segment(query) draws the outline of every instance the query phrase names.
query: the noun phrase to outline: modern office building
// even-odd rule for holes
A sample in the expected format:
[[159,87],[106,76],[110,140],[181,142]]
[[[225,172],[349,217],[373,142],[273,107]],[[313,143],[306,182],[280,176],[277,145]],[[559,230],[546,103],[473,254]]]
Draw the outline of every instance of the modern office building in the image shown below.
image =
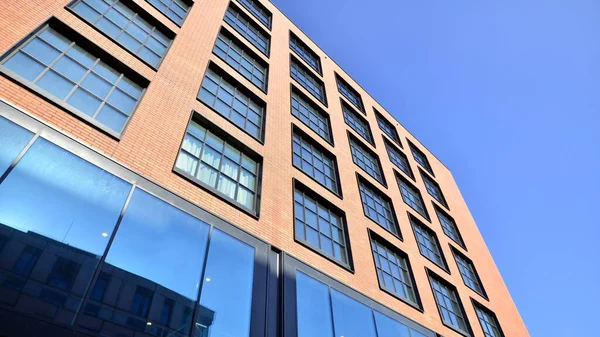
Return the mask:
[[523,337],[529,334],[449,170],[327,55],[271,3],[264,0],[2,0],[0,22],[0,336],[120,336],[303,337]]

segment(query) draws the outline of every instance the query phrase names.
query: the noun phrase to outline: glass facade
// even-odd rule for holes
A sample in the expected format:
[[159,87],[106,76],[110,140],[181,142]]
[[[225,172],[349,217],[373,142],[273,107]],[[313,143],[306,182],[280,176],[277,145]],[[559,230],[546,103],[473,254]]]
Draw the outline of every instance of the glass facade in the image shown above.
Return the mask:
[[293,165],[311,177],[334,193],[339,194],[339,187],[335,160],[332,155],[315,144],[311,139],[296,132],[293,133]]
[[83,117],[106,128],[116,134],[120,134],[133,113],[143,92],[142,88],[127,77],[58,32],[47,25],[32,37],[19,46],[17,50],[0,62],[1,66],[16,74],[29,84],[42,90],[44,94],[71,108]]
[[236,8],[230,4],[225,15],[224,20],[234,28],[239,33],[243,36],[253,45],[264,54],[268,56],[270,44],[270,37],[259,28],[254,22],[250,21],[248,17]]
[[245,88],[216,72],[210,68],[208,68],[205,75],[198,97],[202,102],[215,109],[218,113],[249,134],[257,140],[262,140],[263,134],[263,122],[265,106],[263,102],[260,102],[253,98],[247,95]]
[[69,6],[71,9],[89,23],[110,37],[117,41],[123,46],[130,51],[155,68],[160,63],[172,41],[172,39],[167,36],[133,10],[121,2],[116,0],[79,0]]
[[379,162],[378,157],[358,141],[349,136],[350,146],[353,162],[371,176],[385,186],[385,183]]
[[241,206],[253,212],[257,212],[259,169],[259,163],[246,153],[195,121],[191,121],[185,136],[175,167],[185,175]]
[[327,114],[311,103],[295,90],[293,88],[291,96],[292,115],[299,119],[303,123],[325,140],[330,143],[333,142],[330,125],[330,120]]
[[298,62],[292,58],[290,65],[290,71],[291,77],[295,80],[312,95],[324,104],[326,104],[326,100],[323,83],[312,74]]
[[188,4],[181,0],[145,0],[159,10],[162,13],[178,25],[181,26],[189,11],[190,7]]
[[[253,306],[266,304],[264,282],[255,284],[257,272],[267,273],[263,262],[257,262],[266,258],[266,245],[246,242],[202,220],[50,142],[39,136],[0,184],[0,308],[23,313],[41,320],[74,327],[88,334],[109,336],[142,334],[146,336],[233,336],[250,337]],[[32,134],[0,116],[0,140],[14,147],[0,147],[1,158],[14,157],[14,148],[23,150],[23,139],[31,138]]]
[[252,52],[245,47],[238,41],[223,30],[218,35],[213,52],[232,67],[243,75],[247,79],[264,91],[267,86],[267,66]]

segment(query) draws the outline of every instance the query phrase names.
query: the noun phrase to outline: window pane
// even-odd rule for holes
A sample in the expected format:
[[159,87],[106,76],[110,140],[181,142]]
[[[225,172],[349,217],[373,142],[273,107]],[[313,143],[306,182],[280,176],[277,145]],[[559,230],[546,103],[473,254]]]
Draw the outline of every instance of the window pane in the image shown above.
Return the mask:
[[246,16],[230,5],[227,10],[224,20],[228,23],[258,49],[264,54],[268,55],[268,47],[270,42],[270,38],[261,32],[257,25],[247,19]]
[[300,272],[296,272],[296,290],[297,312],[297,321],[298,337],[312,337],[316,336],[323,337],[334,337],[333,330],[329,292],[328,286]]
[[254,248],[216,229],[213,229],[203,283],[195,328],[195,336],[218,337],[234,336],[239,337],[247,337],[250,333],[250,325],[255,255]]
[[374,311],[374,315],[377,329],[377,333],[378,337],[411,337],[409,330],[407,326],[377,311]]
[[2,117],[0,117],[0,176],[6,171],[17,156],[22,151],[33,136],[33,133],[25,129]]
[[333,315],[336,334],[345,337],[376,337],[377,335],[375,329],[372,312],[372,309],[357,301],[331,288],[331,297],[333,309]]

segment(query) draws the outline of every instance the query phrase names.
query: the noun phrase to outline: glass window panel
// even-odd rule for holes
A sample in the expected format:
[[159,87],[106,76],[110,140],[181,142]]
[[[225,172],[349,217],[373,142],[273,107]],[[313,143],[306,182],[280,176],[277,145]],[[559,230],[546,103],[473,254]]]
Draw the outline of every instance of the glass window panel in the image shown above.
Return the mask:
[[170,19],[174,21],[177,25],[181,26],[183,24],[184,18],[189,10],[189,6],[181,1],[171,0],[146,0],[150,3],[156,7],[160,11]]
[[319,57],[294,35],[290,35],[290,48],[293,50],[316,71],[319,73],[321,72],[320,59]]
[[364,112],[364,107],[362,103],[362,100],[359,94],[347,83],[338,76],[336,75],[338,90],[342,95],[346,98],[356,107],[361,111]]
[[350,337],[375,337],[377,336],[373,319],[372,310],[363,304],[341,293],[334,289],[331,289],[331,298],[333,310],[333,317],[336,334],[341,336]]
[[0,222],[24,232],[38,233],[68,245],[79,248],[97,255],[102,255],[109,239],[102,234],[111,234],[130,189],[130,184],[104,171],[43,139],[38,139],[19,162],[0,186]]
[[368,122],[358,115],[353,109],[349,107],[346,103],[342,102],[342,109],[345,123],[349,126],[355,131],[364,139],[368,142],[372,144],[374,143],[371,131]]
[[411,336],[409,329],[407,326],[377,311],[374,311],[374,315],[377,331],[378,337],[417,337],[415,336]]
[[60,55],[60,51],[59,51],[46,42],[38,38],[34,38],[21,49],[47,66],[48,66]]
[[319,100],[324,103],[326,102],[324,90],[323,83],[319,80],[313,75],[306,70],[298,63],[292,58],[291,65],[291,77],[294,79],[303,87]]
[[137,102],[132,98],[120,90],[116,89],[112,93],[108,99],[108,102],[115,107],[126,114],[130,114],[133,110]]
[[384,182],[381,170],[379,163],[378,157],[369,150],[363,145],[351,138],[349,138],[350,142],[351,151],[353,162],[371,176],[383,184]]
[[44,69],[45,67],[37,61],[21,52],[17,52],[17,53],[7,60],[3,65],[12,71],[18,74],[22,77],[29,81],[33,81]]
[[398,235],[398,230],[396,220],[393,214],[394,214],[393,207],[388,197],[383,195],[376,190],[370,187],[361,181],[359,184],[359,189],[361,194],[361,198],[365,215],[393,234]]
[[[257,76],[259,80],[258,82],[260,88],[265,89],[266,79],[266,67],[263,66],[256,56],[252,55],[252,52],[248,50],[237,42],[221,32],[215,45],[214,52],[245,77],[255,83],[252,76]],[[223,50],[223,52],[219,54],[218,50]],[[245,109],[237,109],[240,111],[244,111]],[[227,47],[231,45],[231,49]]]
[[73,89],[74,85],[73,83],[60,76],[53,71],[48,71],[38,80],[37,85],[59,99],[63,100],[72,89]]
[[[197,310],[196,336],[224,337],[229,336],[243,337],[250,335],[250,325],[255,255],[254,248],[216,229],[213,229],[204,278],[202,285],[202,293],[200,299],[200,305]],[[206,321],[210,316],[211,324],[207,326]]]
[[26,146],[33,136],[33,133],[25,129],[2,117],[0,117],[0,177],[7,170],[18,155]]
[[81,66],[77,63],[68,57],[62,57],[54,64],[53,69],[65,76],[69,79],[74,82],[78,82],[83,76],[86,73],[87,69]]
[[227,10],[224,20],[229,24],[259,50],[266,55],[268,54],[268,49],[270,38],[266,35],[262,33],[256,24],[248,20],[246,16],[232,6],[230,5]]
[[331,313],[331,307],[328,287],[324,284],[300,272],[296,272],[296,291],[297,321],[298,337],[312,337],[316,336],[323,337],[334,337]]
[[116,132],[121,132],[127,121],[127,116],[120,112],[107,105],[104,105],[98,114],[97,119],[99,121],[113,130],[118,131]]
[[79,110],[89,116],[93,116],[97,110],[101,103],[101,101],[93,96],[93,95],[84,90],[78,87],[66,102]]
[[[335,160],[331,154],[324,152],[320,149],[312,145],[312,140],[295,132],[294,134],[294,144],[298,146],[293,147],[293,154],[304,159],[301,165],[293,164],[298,168],[308,175],[312,177],[323,185],[328,187],[333,193],[338,193],[338,188],[337,183],[338,178],[334,170],[323,170],[324,161],[329,167],[335,167]],[[334,182],[328,186],[327,184],[327,180]]]

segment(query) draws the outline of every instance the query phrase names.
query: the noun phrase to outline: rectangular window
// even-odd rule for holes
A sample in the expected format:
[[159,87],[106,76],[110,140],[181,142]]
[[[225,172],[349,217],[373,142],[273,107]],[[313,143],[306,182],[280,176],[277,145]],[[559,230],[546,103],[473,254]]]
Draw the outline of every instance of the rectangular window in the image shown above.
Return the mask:
[[266,32],[265,32],[232,3],[231,2],[224,17],[224,21],[226,22],[239,33],[243,36],[253,45],[265,55],[269,56],[270,38]]
[[190,5],[186,2],[181,0],[146,0],[154,7],[174,22],[179,26],[182,25],[190,9]]
[[310,191],[305,187],[296,182],[294,194],[295,234],[295,239],[318,251],[320,253],[342,265],[349,267],[349,248],[346,243],[347,242],[345,221],[340,211],[336,209],[324,199],[320,199],[315,193],[306,193]]
[[375,153],[368,149],[368,148],[352,135],[348,134],[352,157],[354,163],[365,171],[365,172],[385,186],[386,184],[381,168],[380,164],[379,159]]
[[268,65],[226,30],[222,28],[217,38],[213,51],[213,53],[223,60],[247,79],[262,90],[266,92],[267,86],[267,81]]
[[78,0],[68,7],[90,24],[156,69],[173,41],[174,35],[161,25],[134,3],[126,1],[127,5],[117,0]]
[[293,134],[293,165],[311,177],[331,191],[336,194],[340,195],[339,181],[337,171],[337,165],[334,156],[311,139],[299,129],[295,127]]
[[438,207],[434,205],[439,221],[445,234],[451,239],[465,249],[464,241],[463,241],[459,231],[453,218],[443,211]]
[[324,104],[327,105],[323,82],[316,77],[294,57],[290,57],[290,74],[292,78],[296,81],[305,89],[312,95]]
[[331,144],[333,143],[333,139],[331,133],[330,120],[329,115],[315,105],[311,103],[307,97],[294,87],[292,87],[291,98],[291,113],[303,123],[315,132],[322,138]]
[[443,322],[445,325],[458,332],[465,335],[470,336],[468,324],[464,310],[455,287],[451,285],[444,280],[428,270],[429,277],[435,300]]
[[429,219],[429,217],[426,209],[420,192],[415,186],[408,182],[405,178],[401,177],[397,172],[396,177],[398,185],[402,195],[403,201],[413,209],[424,217]]
[[163,304],[161,311],[159,323],[164,326],[169,326],[171,322],[172,315],[175,308],[175,302],[174,300],[169,298],[165,298]]
[[266,105],[240,84],[224,72],[219,69],[211,63],[207,69],[198,97],[204,103],[211,107],[221,115],[256,139],[262,142],[263,136],[263,122]]
[[484,297],[487,297],[478,274],[473,263],[470,259],[453,247],[451,246],[452,251],[459,270],[462,278],[465,284],[466,285],[473,290]]
[[255,0],[237,0],[248,10],[263,24],[270,29],[271,25],[272,16],[271,12],[266,9],[259,1]]
[[381,288],[387,292],[415,307],[420,308],[418,296],[415,285],[414,278],[412,274],[408,260],[408,256],[403,252],[371,231],[369,231],[371,239],[372,250],[379,282]]
[[315,53],[303,42],[294,34],[290,32],[290,48],[312,68],[318,73],[322,74],[321,66],[321,62],[319,56]]
[[340,93],[357,108],[362,112],[365,113],[365,111],[361,96],[359,95],[357,91],[352,88],[347,82],[343,80],[340,76],[336,74],[337,86]]
[[370,219],[396,236],[401,237],[398,224],[391,199],[385,195],[379,190],[372,186],[369,182],[357,175],[359,188],[364,214]]
[[374,108],[374,110],[376,117],[380,130],[384,132],[391,139],[397,144],[401,147],[402,147],[398,133],[396,129],[393,124],[386,119],[383,115],[376,110]]
[[411,215],[409,214],[410,220],[415,236],[421,254],[444,270],[447,270],[447,266],[435,232],[430,229],[424,224]]
[[433,175],[433,172],[428,160],[425,154],[415,146],[412,142],[408,141],[409,142],[409,146],[414,159],[428,172]]
[[414,180],[414,176],[408,160],[405,154],[398,149],[390,142],[384,139],[384,141],[389,158],[392,163],[408,176]]
[[109,274],[105,272],[101,272],[92,290],[90,297],[90,299],[97,302],[101,302],[103,299],[106,292],[106,290],[110,281],[110,274]]
[[147,317],[148,315],[153,296],[154,296],[154,292],[151,290],[141,286],[137,286],[133,299],[131,303],[130,312],[137,316],[143,317]]
[[426,189],[431,196],[441,204],[447,208],[448,208],[447,204],[440,187],[434,180],[425,173],[422,171],[420,171],[423,180],[425,185]]
[[175,166],[175,170],[206,188],[231,201],[254,214],[257,214],[258,208],[259,182],[259,162],[256,155],[235,140],[225,136],[224,132],[212,125],[195,114],[194,118],[189,125],[178,157]]
[[47,279],[47,283],[52,286],[65,291],[70,291],[77,276],[79,274],[80,264],[72,260],[62,257],[58,257]]
[[477,302],[473,301],[474,307],[479,321],[483,330],[485,337],[505,337],[499,323],[497,317],[494,313]]
[[[82,45],[89,46],[88,40],[81,45],[47,25],[0,61],[1,68],[21,82],[32,87],[79,117],[97,126],[114,136],[119,136],[133,113],[142,95],[144,89],[121,72],[110,66]],[[94,45],[94,52],[98,51]]]
[[37,263],[38,260],[41,255],[42,251],[38,248],[31,246],[27,245],[23,250],[15,263],[11,269],[13,273],[23,276],[28,277]]
[[349,126],[364,139],[371,144],[374,145],[373,137],[367,120],[363,118],[351,108],[348,104],[341,100],[342,110],[344,118],[345,123]]

